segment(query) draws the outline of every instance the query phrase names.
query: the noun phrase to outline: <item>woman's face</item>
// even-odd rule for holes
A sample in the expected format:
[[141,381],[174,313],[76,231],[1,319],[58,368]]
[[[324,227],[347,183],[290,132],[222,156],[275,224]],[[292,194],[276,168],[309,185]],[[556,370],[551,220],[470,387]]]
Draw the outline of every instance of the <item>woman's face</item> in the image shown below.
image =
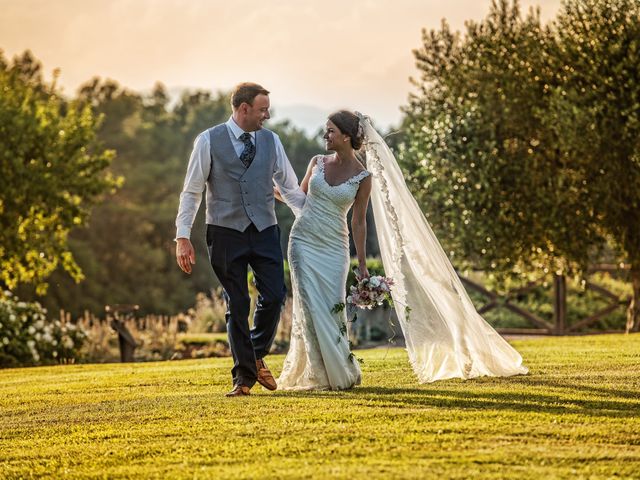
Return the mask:
[[325,141],[325,145],[327,150],[335,150],[343,148],[343,146],[349,145],[349,136],[342,133],[336,125],[330,120],[326,121],[325,132],[323,136]]

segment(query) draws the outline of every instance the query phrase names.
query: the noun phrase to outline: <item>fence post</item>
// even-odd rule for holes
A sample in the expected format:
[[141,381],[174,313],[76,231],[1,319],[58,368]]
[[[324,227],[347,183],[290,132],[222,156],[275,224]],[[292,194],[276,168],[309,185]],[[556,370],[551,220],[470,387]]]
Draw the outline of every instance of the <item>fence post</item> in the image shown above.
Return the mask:
[[565,333],[566,323],[566,277],[563,275],[554,274],[554,333],[557,335],[562,335]]
[[124,321],[120,318],[120,314],[124,314],[125,318],[129,315],[135,314],[139,307],[138,305],[106,305],[105,310],[107,313],[107,319],[111,318],[110,326],[117,332],[118,336],[120,354],[121,358],[121,362],[134,362],[134,351],[138,345],[126,325]]

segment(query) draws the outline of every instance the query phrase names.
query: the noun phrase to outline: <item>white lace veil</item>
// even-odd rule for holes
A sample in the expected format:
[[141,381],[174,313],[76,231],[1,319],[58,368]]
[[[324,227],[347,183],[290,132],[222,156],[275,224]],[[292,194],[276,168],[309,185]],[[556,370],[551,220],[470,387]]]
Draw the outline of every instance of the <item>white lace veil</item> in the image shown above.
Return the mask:
[[358,114],[365,138],[367,167],[373,174],[373,185],[371,199],[381,255],[386,275],[391,277],[396,281],[392,291],[396,311],[405,339],[410,362],[420,382],[429,382],[450,378],[472,378],[485,375],[494,376],[507,376],[527,373],[527,368],[522,365],[522,358],[476,311],[459,278],[407,186],[402,173],[391,150],[374,128],[369,118]]

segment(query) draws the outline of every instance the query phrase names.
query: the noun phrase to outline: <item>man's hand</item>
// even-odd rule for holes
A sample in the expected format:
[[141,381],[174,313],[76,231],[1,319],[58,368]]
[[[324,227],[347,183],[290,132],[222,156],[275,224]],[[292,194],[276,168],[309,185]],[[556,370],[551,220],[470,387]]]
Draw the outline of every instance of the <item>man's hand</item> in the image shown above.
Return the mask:
[[195,252],[193,247],[189,239],[185,238],[178,238],[176,246],[176,256],[177,262],[179,266],[185,273],[190,274],[192,271],[192,265],[195,264]]

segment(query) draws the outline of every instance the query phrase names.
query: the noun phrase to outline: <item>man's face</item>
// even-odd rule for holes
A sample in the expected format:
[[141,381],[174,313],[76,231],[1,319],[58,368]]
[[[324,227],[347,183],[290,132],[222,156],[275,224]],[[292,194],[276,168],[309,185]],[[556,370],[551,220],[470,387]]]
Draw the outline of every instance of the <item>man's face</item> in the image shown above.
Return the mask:
[[262,128],[264,121],[270,118],[269,110],[270,106],[269,96],[262,94],[258,94],[253,101],[253,105],[243,104],[246,108],[246,112],[245,117],[246,125],[251,132]]

